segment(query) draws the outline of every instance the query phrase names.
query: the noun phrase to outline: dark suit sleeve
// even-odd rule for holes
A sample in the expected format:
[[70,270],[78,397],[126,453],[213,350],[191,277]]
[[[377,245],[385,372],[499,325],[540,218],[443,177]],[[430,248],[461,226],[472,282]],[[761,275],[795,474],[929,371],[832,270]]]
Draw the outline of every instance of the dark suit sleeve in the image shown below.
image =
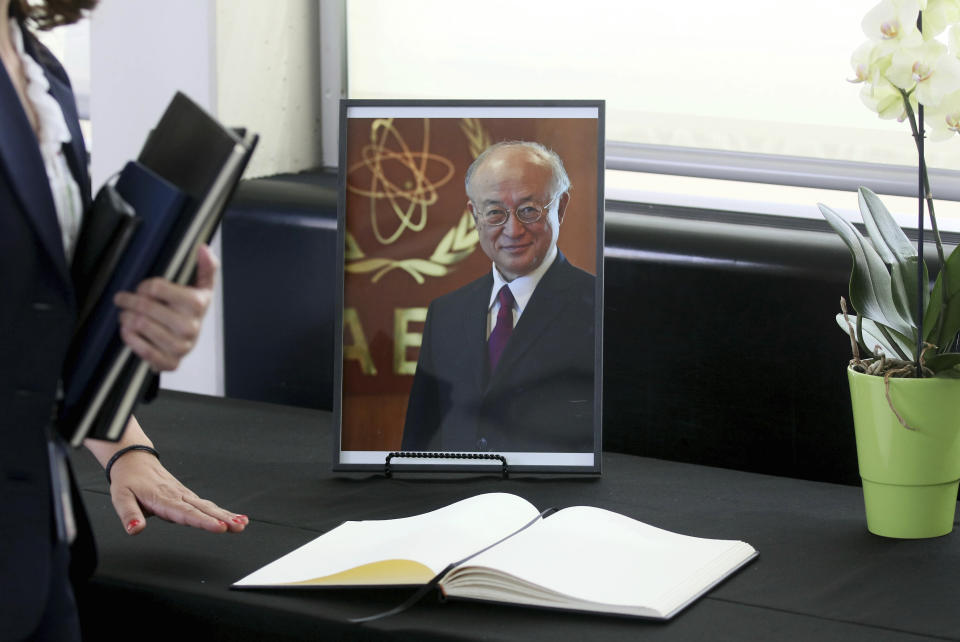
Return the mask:
[[432,351],[433,334],[431,321],[436,312],[432,303],[426,317],[418,361],[413,383],[409,397],[401,448],[406,451],[438,450],[440,446],[440,409],[439,386]]

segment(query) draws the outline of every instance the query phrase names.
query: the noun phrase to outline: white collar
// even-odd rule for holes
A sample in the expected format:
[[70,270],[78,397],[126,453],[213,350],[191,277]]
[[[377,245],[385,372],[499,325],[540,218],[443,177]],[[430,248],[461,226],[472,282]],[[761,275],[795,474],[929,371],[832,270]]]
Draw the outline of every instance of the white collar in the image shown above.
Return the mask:
[[528,274],[516,278],[508,283],[502,276],[494,263],[492,270],[493,285],[488,306],[489,311],[497,299],[497,294],[504,285],[508,285],[516,303],[518,316],[522,313],[533,294],[540,280],[556,259],[558,252],[555,243],[550,249],[544,259],[536,269]]

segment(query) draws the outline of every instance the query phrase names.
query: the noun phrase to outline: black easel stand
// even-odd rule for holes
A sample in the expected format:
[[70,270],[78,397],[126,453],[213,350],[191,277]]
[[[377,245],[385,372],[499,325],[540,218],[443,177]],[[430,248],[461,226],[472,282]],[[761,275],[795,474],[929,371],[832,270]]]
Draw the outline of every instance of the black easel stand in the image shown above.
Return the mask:
[[384,473],[387,478],[392,477],[391,460],[395,458],[448,459],[484,459],[500,461],[502,466],[501,475],[503,479],[507,479],[509,475],[507,459],[502,455],[490,453],[471,453],[437,452],[395,451],[388,454],[385,459],[384,469]]

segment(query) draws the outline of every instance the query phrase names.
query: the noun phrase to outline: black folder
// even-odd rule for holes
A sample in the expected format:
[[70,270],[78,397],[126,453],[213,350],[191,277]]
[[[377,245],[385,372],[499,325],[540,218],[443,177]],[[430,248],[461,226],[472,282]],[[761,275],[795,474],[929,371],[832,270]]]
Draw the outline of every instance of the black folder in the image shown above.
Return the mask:
[[[64,399],[58,423],[61,433],[74,446],[80,445],[85,437],[118,441],[135,407],[149,388],[153,376],[147,364],[138,357],[119,339],[118,312],[112,301],[117,291],[134,289],[143,279],[158,276],[183,285],[192,278],[198,246],[209,241],[256,145],[258,136],[225,128],[185,95],[178,92],[148,137],[136,161],[129,162],[113,187],[117,195],[132,208],[138,222],[117,256],[104,252],[99,267],[85,268],[86,273],[108,272],[110,278],[98,277],[107,284],[93,292],[94,300],[79,301],[80,308],[91,310],[73,338],[64,372]],[[91,234],[88,242],[115,249],[117,244],[105,243],[103,233]],[[83,245],[78,247],[78,256],[99,253]],[[105,260],[116,263],[112,270],[104,269]]]
[[107,183],[99,191],[91,207],[84,217],[71,267],[73,281],[78,303],[78,327],[83,327],[107,286],[135,231],[142,220],[135,210],[120,194],[113,183]]

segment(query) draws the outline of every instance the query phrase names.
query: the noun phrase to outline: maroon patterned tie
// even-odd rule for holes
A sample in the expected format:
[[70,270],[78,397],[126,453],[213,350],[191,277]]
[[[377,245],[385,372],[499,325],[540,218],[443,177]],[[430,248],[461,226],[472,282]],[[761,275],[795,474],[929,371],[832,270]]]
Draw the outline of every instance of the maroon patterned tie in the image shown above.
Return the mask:
[[499,309],[496,324],[489,338],[488,345],[489,354],[490,372],[494,371],[510,336],[513,330],[513,308],[515,300],[508,286],[504,285],[498,293]]

